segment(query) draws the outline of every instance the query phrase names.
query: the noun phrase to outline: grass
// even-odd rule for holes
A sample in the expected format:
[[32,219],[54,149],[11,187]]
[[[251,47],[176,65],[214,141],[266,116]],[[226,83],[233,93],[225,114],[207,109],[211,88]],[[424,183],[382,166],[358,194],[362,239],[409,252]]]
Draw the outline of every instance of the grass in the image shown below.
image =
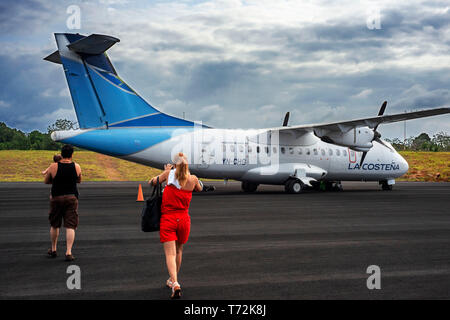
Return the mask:
[[[159,174],[161,170],[88,151],[76,151],[74,154],[74,160],[81,165],[83,173],[83,181],[144,181],[153,176]],[[58,152],[52,151],[44,151],[0,150],[0,181],[8,182],[21,181],[43,181],[42,171],[46,169],[52,161],[53,155]],[[400,154],[408,161],[410,168],[407,174],[397,180],[402,181],[450,181],[450,152],[417,152],[401,151]]]
[[409,165],[409,172],[399,179],[399,181],[443,181],[447,182],[450,181],[450,152],[423,152],[403,151],[398,152],[406,159]]
[[[82,169],[83,181],[144,181],[160,173],[161,170],[138,164],[112,157],[88,151],[75,151],[73,159],[75,162],[79,163]],[[0,181],[43,181],[43,175],[40,173],[47,168],[53,160],[53,155],[57,153],[56,151],[47,151],[37,150],[27,151],[17,150],[0,150]]]

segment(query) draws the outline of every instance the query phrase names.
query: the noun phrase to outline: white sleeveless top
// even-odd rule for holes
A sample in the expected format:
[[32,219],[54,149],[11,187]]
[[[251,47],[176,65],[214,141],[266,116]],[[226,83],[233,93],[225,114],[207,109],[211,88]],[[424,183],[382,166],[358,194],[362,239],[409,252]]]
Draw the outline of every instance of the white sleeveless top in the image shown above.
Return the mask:
[[175,177],[175,173],[176,169],[171,169],[173,170],[170,170],[167,180],[167,185],[174,185],[177,189],[181,189],[181,186],[178,181]]

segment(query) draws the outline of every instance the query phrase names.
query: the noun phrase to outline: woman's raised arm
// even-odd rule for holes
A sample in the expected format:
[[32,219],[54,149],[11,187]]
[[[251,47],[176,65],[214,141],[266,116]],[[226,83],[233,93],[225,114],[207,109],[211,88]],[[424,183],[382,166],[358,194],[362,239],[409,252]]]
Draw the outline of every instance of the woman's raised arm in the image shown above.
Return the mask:
[[154,185],[156,184],[156,181],[159,176],[159,182],[161,183],[165,181],[166,181],[171,169],[173,168],[173,165],[171,164],[166,164],[164,167],[164,171],[159,175],[152,178],[148,181],[149,184]]

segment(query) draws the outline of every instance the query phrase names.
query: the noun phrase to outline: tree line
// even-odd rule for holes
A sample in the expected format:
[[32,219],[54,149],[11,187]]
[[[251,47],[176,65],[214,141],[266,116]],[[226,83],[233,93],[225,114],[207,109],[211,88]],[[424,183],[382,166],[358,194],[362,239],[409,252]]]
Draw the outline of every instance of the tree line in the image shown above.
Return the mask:
[[51,132],[59,130],[66,130],[75,129],[75,123],[69,120],[63,119],[58,119],[54,124],[48,126],[46,134],[36,130],[29,133],[25,133],[17,129],[8,127],[4,122],[0,122],[0,150],[60,150],[62,145],[61,143],[53,141],[51,138]]
[[384,139],[389,142],[390,142],[395,149],[399,151],[401,150],[414,151],[425,151],[440,152],[444,151],[449,152],[450,150],[450,137],[447,133],[443,132],[439,132],[431,138],[428,134],[422,133],[416,137],[410,137],[405,140],[401,140],[397,138],[393,139]]
[[[58,142],[53,141],[50,136],[53,131],[62,130],[67,130],[76,129],[76,123],[66,119],[59,119],[53,124],[47,127],[47,133],[43,133],[39,131],[35,130],[29,133],[25,133],[15,128],[10,128],[4,123],[0,121],[0,150],[60,150],[62,144]],[[391,143],[396,150],[425,151],[431,151],[435,152],[442,151],[450,151],[450,137],[447,133],[439,132],[431,138],[426,133],[422,133],[416,137],[410,137],[404,141],[397,138],[393,139],[384,139]]]

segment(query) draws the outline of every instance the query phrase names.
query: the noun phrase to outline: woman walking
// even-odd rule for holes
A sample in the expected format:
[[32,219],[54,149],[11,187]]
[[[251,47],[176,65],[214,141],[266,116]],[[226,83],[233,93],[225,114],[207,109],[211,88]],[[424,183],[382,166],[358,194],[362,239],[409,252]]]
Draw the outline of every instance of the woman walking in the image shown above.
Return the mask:
[[170,276],[165,284],[172,289],[171,299],[177,299],[181,297],[181,287],[178,281],[178,274],[180,270],[182,259],[183,245],[187,242],[190,231],[190,217],[188,212],[193,190],[202,191],[203,187],[196,176],[190,174],[186,156],[180,152],[175,156],[174,165],[167,164],[163,173],[153,178],[148,182],[154,186],[158,177],[160,182],[167,181],[167,185],[164,190],[162,200],[161,210],[162,214],[160,222],[160,241],[163,245],[165,254],[167,268]]

